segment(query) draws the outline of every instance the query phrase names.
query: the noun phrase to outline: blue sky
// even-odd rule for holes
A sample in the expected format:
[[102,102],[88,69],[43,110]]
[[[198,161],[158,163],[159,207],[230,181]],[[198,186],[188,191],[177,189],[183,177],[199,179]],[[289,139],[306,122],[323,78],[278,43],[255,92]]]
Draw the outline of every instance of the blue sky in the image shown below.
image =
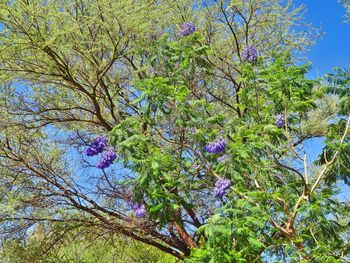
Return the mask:
[[[305,18],[306,22],[312,24],[312,26],[319,28],[323,32],[322,37],[316,40],[316,44],[310,48],[310,51],[305,54],[309,61],[312,62],[312,70],[308,75],[312,78],[320,77],[327,73],[331,73],[334,67],[339,67],[341,68],[350,66],[350,23],[345,23],[345,19],[344,16],[346,12],[344,7],[336,0],[295,0],[295,6],[305,5],[306,9]],[[322,139],[315,139],[306,143],[306,146],[310,160],[315,159],[317,155],[321,150],[323,146]]]
[[313,63],[313,69],[310,75],[312,77],[318,77],[326,73],[330,73],[334,67],[341,67],[339,68],[350,66],[350,23],[346,23],[344,18],[345,10],[337,0],[295,0],[296,5],[303,4],[307,7],[307,11],[305,15],[306,21],[314,26],[320,27],[324,34],[321,39],[317,39],[316,43],[307,54],[308,59]]
[[[311,47],[309,52],[306,55],[313,65],[312,70],[309,75],[312,79],[321,76],[332,71],[334,67],[344,68],[350,66],[350,21],[346,24],[344,18],[345,10],[338,2],[337,0],[295,0],[295,4],[304,4],[307,9],[305,16],[306,22],[311,23],[313,26],[320,27],[323,33],[323,37],[317,40],[315,45]],[[316,155],[322,148],[322,139],[317,139],[308,142],[306,146],[309,158],[314,159]],[[350,199],[348,187],[342,186],[342,193],[339,195],[340,199]]]

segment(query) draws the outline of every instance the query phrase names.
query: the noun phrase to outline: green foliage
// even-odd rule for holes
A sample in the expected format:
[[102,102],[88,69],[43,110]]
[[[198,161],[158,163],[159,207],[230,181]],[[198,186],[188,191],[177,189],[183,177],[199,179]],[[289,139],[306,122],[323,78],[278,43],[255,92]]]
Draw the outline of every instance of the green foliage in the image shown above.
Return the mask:
[[[130,239],[115,236],[101,235],[89,232],[83,229],[76,229],[70,230],[69,235],[62,235],[66,229],[57,230],[55,225],[44,224],[46,225],[40,225],[24,239],[15,239],[7,241],[3,244],[0,254],[1,262],[18,263],[24,262],[41,263],[93,263],[98,262],[102,263],[117,262],[128,262],[161,263],[159,262],[172,263],[176,261],[173,257],[142,243],[136,242]],[[47,243],[49,239],[51,243]]]
[[[349,160],[350,152],[350,142],[347,136],[344,136],[343,143],[340,143],[338,138],[342,136],[342,132],[346,129],[347,123],[342,119],[338,119],[329,125],[324,147],[323,152],[318,161],[319,163],[324,164],[333,156],[336,151],[339,151],[340,158],[334,161],[331,167],[327,181],[333,183],[337,180],[341,180],[348,185],[350,184],[350,158]],[[336,69],[335,74],[328,74],[326,78],[328,82],[328,92],[334,96],[337,96],[340,109],[338,114],[345,115],[350,111],[350,73],[348,69]]]
[[[173,257],[190,262],[337,262],[349,260],[349,204],[338,199],[339,181],[349,183],[349,76],[346,70],[338,72],[327,79],[310,80],[307,76],[310,64],[303,65],[291,54],[313,42],[308,35],[294,30],[296,21],[300,20],[301,8],[292,8],[293,1],[266,0],[201,2],[188,0],[172,1],[116,1],[0,0],[0,21],[3,25],[0,34],[0,113],[3,118],[0,128],[0,192],[1,198],[0,217],[4,259],[13,262],[111,262],[113,258],[126,262],[173,262]],[[85,157],[85,150],[97,135],[109,136],[108,147],[113,147],[118,156],[116,163],[107,169],[96,170],[96,163],[101,156]],[[315,163],[308,156],[308,143],[318,137],[324,138],[325,148]],[[215,183],[219,178],[228,180],[233,184],[222,198],[214,197]],[[227,147],[220,153],[209,153],[204,146],[217,143],[218,138],[224,139]],[[187,21],[195,22],[196,32],[186,37],[179,34],[180,26]],[[258,50],[258,58],[250,63],[244,60],[243,52],[248,45]],[[131,203],[145,206],[147,214],[138,218]],[[281,119],[282,125],[275,124],[277,115]],[[227,160],[218,161],[225,154]]]

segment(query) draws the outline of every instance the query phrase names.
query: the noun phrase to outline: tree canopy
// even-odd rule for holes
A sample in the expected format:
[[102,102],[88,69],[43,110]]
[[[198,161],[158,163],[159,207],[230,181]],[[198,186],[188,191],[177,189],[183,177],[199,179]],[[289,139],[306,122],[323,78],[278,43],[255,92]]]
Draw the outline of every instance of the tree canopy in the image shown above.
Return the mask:
[[[293,1],[265,0],[235,1],[216,0],[212,1],[88,0],[0,0],[0,109],[2,120],[0,127],[0,190],[1,198],[0,215],[2,244],[18,239],[27,240],[29,231],[54,223],[67,235],[87,229],[101,237],[120,235],[151,246],[187,262],[340,262],[350,258],[349,227],[349,204],[338,198],[340,182],[349,185],[350,150],[349,135],[349,75],[347,70],[340,70],[321,79],[312,80],[306,77],[311,65],[301,62],[295,54],[313,44],[313,33],[306,29],[302,19],[303,7],[296,7]],[[324,139],[324,148],[314,160],[310,155],[309,144],[320,138]],[[62,231],[54,231],[49,237],[53,242]]]

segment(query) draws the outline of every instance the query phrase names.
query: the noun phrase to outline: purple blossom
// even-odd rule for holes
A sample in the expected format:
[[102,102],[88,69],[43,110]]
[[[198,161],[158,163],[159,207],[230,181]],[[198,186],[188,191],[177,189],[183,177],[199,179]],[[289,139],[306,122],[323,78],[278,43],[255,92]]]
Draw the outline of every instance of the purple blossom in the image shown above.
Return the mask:
[[217,158],[218,163],[222,163],[223,162],[227,159],[227,155],[225,155],[227,154],[223,155]]
[[243,60],[251,63],[256,62],[258,57],[257,51],[254,46],[248,45],[243,51],[241,55],[241,56]]
[[215,142],[211,143],[205,146],[204,145],[204,150],[209,153],[218,153],[223,152],[226,148],[226,141],[224,139],[220,138]]
[[99,136],[95,138],[93,142],[90,146],[85,152],[87,156],[94,156],[102,152],[107,145],[108,143],[108,139],[105,137]]
[[117,154],[115,152],[113,147],[109,147],[107,151],[103,153],[102,158],[96,165],[98,168],[103,169],[104,169],[110,166],[114,161],[117,157]]
[[222,198],[220,197],[224,196],[227,190],[231,185],[232,184],[230,180],[226,179],[221,179],[221,178],[217,180],[215,185],[214,192],[215,197]]
[[281,181],[283,180],[283,174],[281,173],[276,173],[275,176],[275,178]]
[[140,218],[145,216],[146,212],[146,209],[144,204],[140,204],[132,202],[131,205],[131,207],[134,212],[136,216]]
[[196,128],[192,127],[190,129],[189,127],[189,131],[192,135],[196,134]]
[[276,126],[279,128],[283,128],[285,125],[285,117],[283,113],[280,113],[276,115]]
[[183,36],[188,36],[192,34],[196,31],[195,23],[191,22],[186,22],[181,25],[180,35],[181,34]]

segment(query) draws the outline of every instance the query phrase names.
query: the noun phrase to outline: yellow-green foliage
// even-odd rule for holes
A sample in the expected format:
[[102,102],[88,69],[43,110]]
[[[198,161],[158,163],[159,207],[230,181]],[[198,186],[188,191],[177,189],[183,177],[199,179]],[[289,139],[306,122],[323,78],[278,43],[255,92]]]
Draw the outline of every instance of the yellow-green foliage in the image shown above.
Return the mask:
[[4,243],[0,252],[0,261],[4,263],[21,263],[25,262],[36,263],[107,263],[115,262],[136,263],[172,263],[179,262],[173,257],[152,247],[125,237],[93,234],[88,230],[78,229],[65,233],[61,231],[56,232],[52,229],[48,230],[52,226],[46,225],[40,225],[26,238],[19,238],[8,241]]

